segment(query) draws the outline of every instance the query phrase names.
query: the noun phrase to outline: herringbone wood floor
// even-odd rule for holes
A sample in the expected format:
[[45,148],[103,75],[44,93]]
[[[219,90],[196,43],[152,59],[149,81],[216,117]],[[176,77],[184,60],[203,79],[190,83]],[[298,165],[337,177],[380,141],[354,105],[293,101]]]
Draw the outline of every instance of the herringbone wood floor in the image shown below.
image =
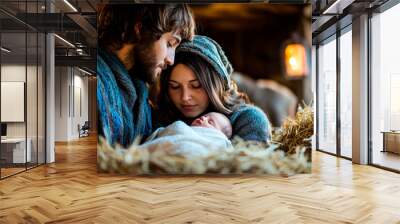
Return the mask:
[[313,153],[313,173],[293,176],[288,178],[273,176],[186,176],[138,177],[98,174],[96,170],[96,139],[92,137],[67,144],[56,144],[56,163],[40,167],[7,179],[0,181],[0,223],[174,223],[351,223],[400,223],[400,175],[372,167],[355,165],[348,161],[318,152]]

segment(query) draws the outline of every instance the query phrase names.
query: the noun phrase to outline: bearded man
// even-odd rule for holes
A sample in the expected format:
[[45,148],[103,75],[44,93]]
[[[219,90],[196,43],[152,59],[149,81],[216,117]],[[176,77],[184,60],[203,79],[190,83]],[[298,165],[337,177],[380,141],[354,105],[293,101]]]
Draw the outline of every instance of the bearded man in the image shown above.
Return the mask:
[[117,143],[123,146],[128,146],[138,137],[144,137],[152,133],[152,118],[151,109],[148,98],[149,94],[148,85],[154,83],[163,70],[174,64],[175,50],[181,41],[193,39],[195,25],[190,9],[185,5],[181,4],[155,5],[133,4],[129,5],[104,5],[98,8],[98,43],[99,47],[97,58],[97,86],[98,132],[99,136],[103,136],[109,144],[113,145]]

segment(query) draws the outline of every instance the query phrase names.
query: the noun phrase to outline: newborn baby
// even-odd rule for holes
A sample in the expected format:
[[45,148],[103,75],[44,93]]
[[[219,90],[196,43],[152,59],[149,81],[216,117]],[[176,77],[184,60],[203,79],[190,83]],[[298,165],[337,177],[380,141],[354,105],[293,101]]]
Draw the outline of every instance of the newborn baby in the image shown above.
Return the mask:
[[191,124],[192,128],[194,126],[200,127],[211,128],[221,131],[228,139],[232,136],[232,126],[229,119],[224,115],[221,113],[214,112],[210,112],[194,120]]
[[157,129],[139,148],[146,148],[151,151],[158,150],[165,150],[169,153],[178,154],[185,157],[200,156],[206,156],[211,152],[227,149],[231,147],[231,143],[229,140],[232,134],[232,127],[228,118],[220,113],[212,112],[204,115],[194,120],[190,126],[181,121],[177,121],[166,127]]

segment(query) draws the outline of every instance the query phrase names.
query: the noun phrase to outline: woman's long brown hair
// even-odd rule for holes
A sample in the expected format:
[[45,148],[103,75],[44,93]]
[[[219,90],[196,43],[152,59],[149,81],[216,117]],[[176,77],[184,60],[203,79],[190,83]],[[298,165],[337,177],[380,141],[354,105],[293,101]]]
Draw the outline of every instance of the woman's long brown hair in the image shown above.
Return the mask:
[[181,53],[176,56],[174,66],[165,70],[161,76],[159,83],[159,88],[156,100],[156,105],[155,116],[161,124],[166,125],[176,120],[187,120],[175,106],[169,96],[168,92],[169,80],[174,67],[179,64],[183,64],[189,67],[194,72],[202,87],[206,92],[210,101],[210,107],[202,113],[213,111],[222,113],[226,115],[229,115],[239,107],[244,104],[249,102],[247,95],[238,91],[236,85],[232,80],[230,86],[226,90],[224,84],[224,80],[205,60],[198,56],[188,53]]

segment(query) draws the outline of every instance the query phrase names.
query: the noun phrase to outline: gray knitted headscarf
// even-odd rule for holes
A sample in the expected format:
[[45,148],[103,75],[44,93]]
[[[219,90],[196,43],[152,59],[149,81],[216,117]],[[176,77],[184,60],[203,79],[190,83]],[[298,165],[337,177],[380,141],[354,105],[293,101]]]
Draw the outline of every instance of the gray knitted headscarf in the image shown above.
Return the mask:
[[195,54],[199,56],[209,63],[214,69],[225,81],[224,85],[225,89],[229,89],[230,84],[231,80],[230,76],[233,71],[232,65],[228,60],[224,52],[221,47],[217,42],[212,39],[208,37],[199,35],[195,35],[192,41],[187,41],[180,44],[176,50],[176,54],[183,53],[191,53]]

